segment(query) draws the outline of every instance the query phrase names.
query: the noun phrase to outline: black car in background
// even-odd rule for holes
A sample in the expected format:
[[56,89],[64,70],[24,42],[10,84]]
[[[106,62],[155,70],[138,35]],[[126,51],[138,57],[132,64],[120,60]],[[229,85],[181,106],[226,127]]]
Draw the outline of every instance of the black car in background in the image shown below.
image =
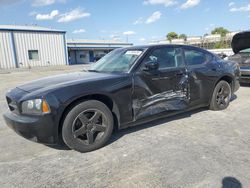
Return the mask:
[[141,46],[118,49],[113,51],[101,59],[88,71],[83,71],[40,79],[17,87],[7,93],[6,97],[10,111],[4,114],[5,122],[19,134],[31,140],[47,144],[56,144],[61,138],[69,148],[82,152],[88,152],[102,147],[109,139],[115,127],[121,129],[190,110],[202,107],[208,107],[212,110],[223,110],[228,107],[232,94],[239,89],[239,77],[240,73],[238,64],[233,62],[223,60],[209,52],[199,48],[181,45],[155,45],[151,46]]
[[250,31],[244,31],[246,32],[241,32],[237,34],[233,37],[232,44],[232,48],[235,54],[235,55],[228,57],[229,60],[235,61],[239,63],[240,67],[241,75],[240,82],[243,83],[250,83]]

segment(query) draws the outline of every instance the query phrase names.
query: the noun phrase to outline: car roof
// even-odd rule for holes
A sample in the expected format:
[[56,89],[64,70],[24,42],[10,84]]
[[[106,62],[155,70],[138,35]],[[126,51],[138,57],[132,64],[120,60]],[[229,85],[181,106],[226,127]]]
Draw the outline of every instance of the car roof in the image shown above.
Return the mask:
[[148,45],[140,45],[128,47],[125,47],[125,49],[131,50],[142,49],[146,49],[158,47],[185,47],[183,46],[187,47],[190,47],[198,49],[200,49],[204,50],[204,49],[189,45],[173,44],[150,44]]
[[126,47],[123,49],[132,50],[144,50],[153,48],[162,47],[188,47],[194,49],[195,49],[206,52],[213,55],[212,53],[205,49],[194,46],[189,45],[177,44],[151,44],[149,45],[140,45],[136,46]]

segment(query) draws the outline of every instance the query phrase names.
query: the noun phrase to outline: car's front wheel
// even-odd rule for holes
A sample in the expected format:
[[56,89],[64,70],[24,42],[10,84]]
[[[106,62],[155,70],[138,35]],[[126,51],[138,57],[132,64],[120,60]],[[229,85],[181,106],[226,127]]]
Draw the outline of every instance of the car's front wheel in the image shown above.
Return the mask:
[[231,99],[232,93],[231,88],[228,82],[221,80],[216,86],[214,90],[210,104],[210,109],[215,111],[222,110],[226,109],[229,105]]
[[70,110],[65,119],[63,123],[62,132],[62,136],[63,140],[68,147],[77,151],[82,152],[87,152],[92,151],[104,146],[109,139],[112,133],[113,129],[113,116],[111,112],[107,106],[99,101],[93,100],[89,100],[81,103],[75,106]]

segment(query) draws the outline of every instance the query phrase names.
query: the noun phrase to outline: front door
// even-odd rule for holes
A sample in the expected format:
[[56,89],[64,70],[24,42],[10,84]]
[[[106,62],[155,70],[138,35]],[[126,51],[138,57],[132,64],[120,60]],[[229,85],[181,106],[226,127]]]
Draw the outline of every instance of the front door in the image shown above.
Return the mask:
[[[157,47],[152,50],[148,54],[144,59],[140,66],[139,70],[134,74],[133,91],[133,102],[132,106],[134,114],[134,120],[142,119],[146,117],[164,112],[171,112],[179,110],[183,110],[187,108],[189,103],[189,87],[187,71],[186,67],[182,48],[178,47]],[[156,70],[144,70],[145,64],[150,61],[155,61],[159,64],[159,68]]]

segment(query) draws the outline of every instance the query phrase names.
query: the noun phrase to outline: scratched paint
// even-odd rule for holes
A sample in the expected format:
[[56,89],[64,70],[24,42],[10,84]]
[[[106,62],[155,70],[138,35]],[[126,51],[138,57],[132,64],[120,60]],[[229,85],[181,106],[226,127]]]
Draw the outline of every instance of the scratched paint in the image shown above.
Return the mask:
[[184,110],[187,106],[189,101],[188,97],[187,90],[181,90],[177,91],[169,91],[157,94],[141,100],[134,100],[133,103],[134,115],[135,119],[139,119],[147,116],[152,115],[166,111],[179,110]]

